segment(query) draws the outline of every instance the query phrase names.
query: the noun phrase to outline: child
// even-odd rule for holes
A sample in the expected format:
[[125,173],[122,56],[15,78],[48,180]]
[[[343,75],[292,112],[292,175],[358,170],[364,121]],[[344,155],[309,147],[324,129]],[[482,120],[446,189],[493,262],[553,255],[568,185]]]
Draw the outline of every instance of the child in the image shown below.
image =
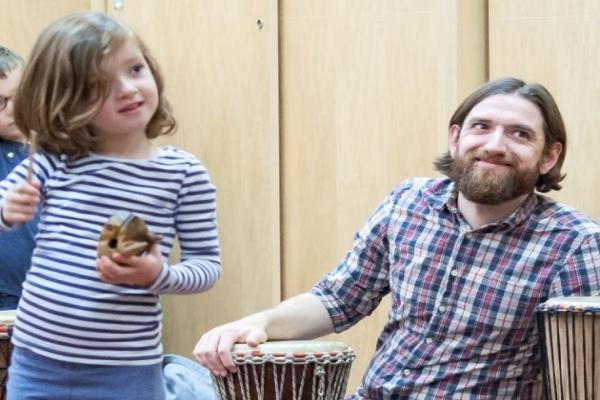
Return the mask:
[[[36,132],[39,153],[35,154],[33,180],[27,181],[29,162],[24,161],[0,185],[0,210],[4,229],[29,220],[40,204],[40,224],[30,272],[25,282],[12,340],[15,347],[9,372],[8,399],[165,399],[161,372],[161,312],[157,297],[163,293],[195,293],[209,289],[221,275],[215,212],[215,190],[204,167],[191,155],[172,147],[156,148],[150,140],[175,129],[175,122],[163,93],[163,82],[155,62],[142,42],[130,29],[109,16],[94,12],[82,12],[63,17],[46,28],[36,42],[16,97],[15,120],[24,133]],[[162,238],[146,255],[126,257],[117,253],[96,259],[97,241],[104,222],[117,211],[131,212],[143,219],[153,233]],[[166,264],[175,236],[179,238],[182,262],[176,265]]]
[[[23,59],[12,51],[7,48],[0,46],[0,180],[4,179],[12,169],[27,157],[27,148],[25,144],[25,138],[16,126],[13,117],[13,108],[14,96],[24,65]],[[32,252],[35,244],[34,237],[36,231],[37,217],[33,220],[5,234],[0,235],[0,310],[16,309],[25,275],[30,266]]]

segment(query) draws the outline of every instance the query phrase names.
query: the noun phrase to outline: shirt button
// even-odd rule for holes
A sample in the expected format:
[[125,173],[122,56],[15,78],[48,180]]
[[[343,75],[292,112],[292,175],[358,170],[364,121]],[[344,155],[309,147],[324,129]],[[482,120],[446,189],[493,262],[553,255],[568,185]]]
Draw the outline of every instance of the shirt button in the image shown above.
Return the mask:
[[406,376],[410,375],[411,373],[410,369],[404,369],[403,371],[403,375]]
[[8,158],[13,158],[15,155],[15,153],[13,152],[8,152],[7,155]]
[[438,310],[440,313],[444,313],[447,309],[447,307],[442,305],[443,306],[439,306],[438,309]]
[[425,344],[431,344],[433,343],[433,339],[431,338],[426,338],[425,342],[427,343]]
[[455,277],[458,276],[458,270],[456,269],[452,269],[454,270],[451,270],[450,274]]

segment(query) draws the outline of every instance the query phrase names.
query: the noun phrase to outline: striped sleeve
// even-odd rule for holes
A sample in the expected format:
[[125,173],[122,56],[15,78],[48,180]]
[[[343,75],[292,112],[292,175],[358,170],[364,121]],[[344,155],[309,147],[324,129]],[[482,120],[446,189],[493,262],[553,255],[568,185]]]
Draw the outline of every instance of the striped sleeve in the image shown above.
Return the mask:
[[159,294],[176,293],[181,294],[202,292],[211,288],[219,278],[221,273],[220,256],[216,217],[216,190],[205,167],[197,163],[190,165],[182,184],[175,214],[176,232],[179,240],[181,261],[180,263],[164,267],[154,284],[148,289],[152,292]]

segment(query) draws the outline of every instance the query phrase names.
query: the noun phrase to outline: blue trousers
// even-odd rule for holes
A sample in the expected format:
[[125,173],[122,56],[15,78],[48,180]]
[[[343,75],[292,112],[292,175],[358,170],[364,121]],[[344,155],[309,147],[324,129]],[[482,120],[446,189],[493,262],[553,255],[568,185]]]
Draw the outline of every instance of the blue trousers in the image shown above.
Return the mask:
[[155,400],[166,400],[161,364],[145,366],[99,366],[59,361],[42,356],[24,348],[15,347],[12,354],[11,362],[8,373],[7,400]]

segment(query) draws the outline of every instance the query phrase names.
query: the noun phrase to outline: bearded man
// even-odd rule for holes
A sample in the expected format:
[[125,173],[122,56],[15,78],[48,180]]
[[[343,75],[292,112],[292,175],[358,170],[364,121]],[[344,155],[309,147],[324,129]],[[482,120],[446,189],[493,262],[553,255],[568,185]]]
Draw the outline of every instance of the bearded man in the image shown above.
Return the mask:
[[309,292],[292,298],[268,310],[216,328],[203,335],[193,351],[199,362],[220,376],[237,371],[229,351],[235,342],[255,345],[266,340],[311,338],[348,329],[375,309],[384,295],[391,294],[391,310],[360,388],[348,399],[426,399],[449,398],[537,399],[542,397],[538,336],[534,315],[536,306],[554,296],[593,295],[600,293],[600,226],[586,215],[535,192],[559,191],[566,148],[566,132],[561,114],[551,94],[542,86],[507,77],[487,83],[468,96],[449,121],[449,151],[433,163],[448,179],[411,179],[400,184],[384,200],[355,239],[352,249],[334,270],[324,276]]

